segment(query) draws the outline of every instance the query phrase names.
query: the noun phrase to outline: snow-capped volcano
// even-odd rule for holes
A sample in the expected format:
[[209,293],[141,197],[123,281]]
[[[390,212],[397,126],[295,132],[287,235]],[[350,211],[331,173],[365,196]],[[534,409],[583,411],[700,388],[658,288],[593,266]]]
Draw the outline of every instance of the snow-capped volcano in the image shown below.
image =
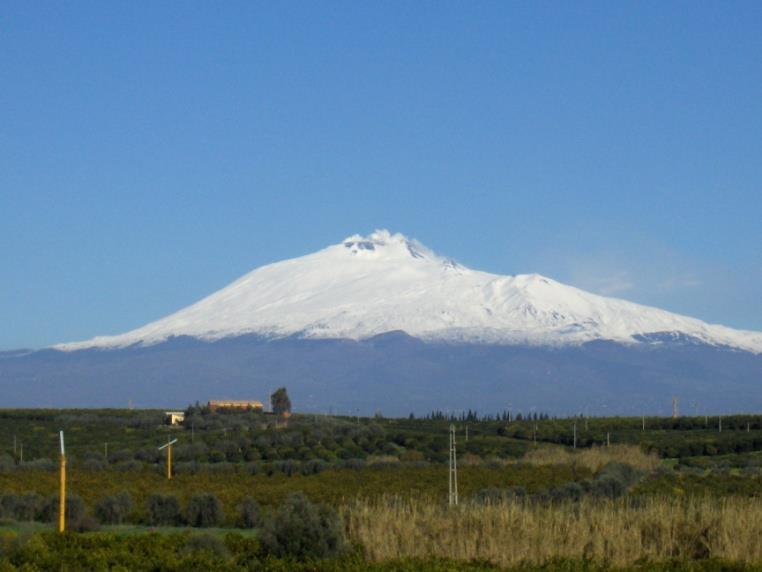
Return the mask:
[[687,337],[699,342],[762,353],[762,333],[736,330],[621,300],[595,295],[536,274],[503,276],[470,269],[438,255],[416,241],[381,229],[367,236],[355,235],[313,254],[260,267],[204,299],[169,316],[127,333],[55,346],[62,351],[94,347],[111,348],[154,344],[175,336],[190,336],[207,340],[250,334],[277,337],[296,335],[307,338],[344,338],[361,339],[396,330],[426,340],[545,345],[578,344],[597,339],[629,343]]

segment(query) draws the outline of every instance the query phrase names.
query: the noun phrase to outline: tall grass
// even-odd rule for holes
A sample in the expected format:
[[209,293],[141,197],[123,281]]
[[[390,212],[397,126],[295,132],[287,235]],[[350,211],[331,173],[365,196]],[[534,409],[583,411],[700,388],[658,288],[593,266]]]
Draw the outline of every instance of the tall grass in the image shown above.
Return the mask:
[[575,464],[586,468],[593,472],[597,472],[610,462],[617,462],[629,465],[636,469],[647,472],[654,470],[659,465],[660,461],[656,454],[644,452],[640,447],[635,445],[618,444],[607,447],[595,447],[583,449],[576,451],[557,446],[547,446],[529,451],[519,462],[537,466],[546,465],[562,465]]
[[405,558],[450,558],[461,561],[488,561],[498,565],[541,564],[557,558],[590,559],[619,566],[629,565],[639,561],[656,562],[671,559],[689,560],[713,557],[746,562],[762,562],[762,499],[727,498],[723,499],[658,497],[632,500],[587,499],[575,504],[535,504],[524,502],[486,505],[470,504],[449,508],[440,504],[391,498],[373,501],[358,501],[345,509],[350,538],[362,546],[368,559],[375,561]]

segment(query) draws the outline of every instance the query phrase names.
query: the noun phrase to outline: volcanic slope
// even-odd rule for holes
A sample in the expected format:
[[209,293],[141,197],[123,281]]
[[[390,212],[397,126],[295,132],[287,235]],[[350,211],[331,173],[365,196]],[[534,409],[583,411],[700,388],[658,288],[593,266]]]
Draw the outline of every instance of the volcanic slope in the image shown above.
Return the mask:
[[425,341],[558,346],[605,340],[628,344],[657,343],[679,340],[762,353],[762,333],[736,330],[621,300],[592,294],[536,274],[504,276],[473,270],[438,255],[415,240],[381,230],[366,236],[355,235],[313,254],[260,267],[204,299],[169,316],[122,335],[97,337],[91,340],[57,345],[55,349],[68,351],[89,348],[120,348],[137,345],[148,346],[182,335],[208,341],[253,334],[277,339],[292,336],[309,339],[330,338],[364,339],[398,330]]

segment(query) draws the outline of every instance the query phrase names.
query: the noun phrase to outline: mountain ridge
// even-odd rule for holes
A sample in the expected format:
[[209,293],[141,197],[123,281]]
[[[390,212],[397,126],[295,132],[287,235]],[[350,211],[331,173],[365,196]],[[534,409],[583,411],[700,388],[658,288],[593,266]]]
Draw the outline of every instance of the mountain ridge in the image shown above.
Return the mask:
[[89,348],[119,348],[160,343],[173,337],[188,336],[208,341],[253,334],[275,339],[292,336],[314,339],[365,339],[392,331],[402,331],[421,340],[518,345],[577,345],[598,339],[627,344],[657,344],[683,337],[705,344],[762,354],[762,333],[737,330],[622,300],[593,294],[537,274],[501,275],[470,269],[401,234],[378,230],[366,236],[357,234],[311,254],[258,267],[205,298],[170,315],[123,334],[52,346],[59,351],[71,351]]

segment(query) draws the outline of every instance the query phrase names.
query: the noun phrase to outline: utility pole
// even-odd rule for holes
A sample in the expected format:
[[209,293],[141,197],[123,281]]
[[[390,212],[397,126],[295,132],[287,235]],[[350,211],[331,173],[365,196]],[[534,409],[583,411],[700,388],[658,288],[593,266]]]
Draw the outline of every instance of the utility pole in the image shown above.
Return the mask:
[[678,399],[676,396],[672,398],[672,418],[675,419],[678,417]]
[[23,442],[21,442],[19,446],[20,448],[20,464],[23,464]]
[[457,464],[456,448],[455,425],[451,423],[450,428],[450,448],[449,471],[449,506],[457,506],[458,502]]
[[646,417],[642,416],[642,432],[646,431],[645,430],[645,418]]
[[722,430],[722,417],[723,416],[719,415],[719,431],[721,434]]
[[171,481],[172,475],[172,445],[178,441],[178,439],[169,440],[165,445],[160,446],[158,449],[160,451],[166,448],[167,450],[167,462],[166,466],[167,472],[167,479]]
[[60,480],[59,503],[59,512],[58,533],[65,533],[65,519],[66,497],[66,465],[64,439],[64,432],[61,430],[59,434],[60,438]]
[[607,447],[610,447],[610,432],[607,432]]

